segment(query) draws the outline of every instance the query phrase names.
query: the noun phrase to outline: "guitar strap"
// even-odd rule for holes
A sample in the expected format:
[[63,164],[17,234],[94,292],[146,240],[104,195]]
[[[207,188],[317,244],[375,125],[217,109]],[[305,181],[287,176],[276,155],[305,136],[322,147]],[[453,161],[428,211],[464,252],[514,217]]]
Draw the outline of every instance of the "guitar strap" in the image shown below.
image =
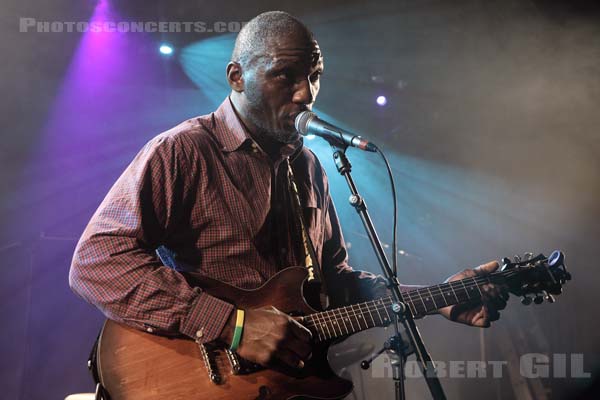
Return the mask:
[[307,225],[302,210],[302,206],[296,182],[291,164],[288,157],[287,162],[288,169],[288,185],[291,193],[292,201],[292,208],[301,231],[302,243],[304,258],[304,265],[308,271],[308,282],[311,284],[316,284],[320,286],[319,291],[319,298],[321,306],[325,311],[329,306],[329,300],[327,294],[327,290],[325,282],[315,249],[307,229]]

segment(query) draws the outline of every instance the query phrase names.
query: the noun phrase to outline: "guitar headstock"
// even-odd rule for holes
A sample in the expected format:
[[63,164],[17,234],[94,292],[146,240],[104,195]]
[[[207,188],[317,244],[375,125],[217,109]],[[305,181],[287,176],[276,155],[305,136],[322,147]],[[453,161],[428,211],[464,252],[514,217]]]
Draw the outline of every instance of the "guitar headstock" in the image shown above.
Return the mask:
[[513,260],[506,258],[502,259],[503,264],[501,271],[505,277],[510,292],[518,296],[523,296],[521,302],[527,305],[532,302],[539,304],[546,300],[551,303],[555,301],[553,296],[562,293],[562,285],[572,278],[569,272],[568,272],[564,263],[564,254],[557,250],[552,253],[548,258],[541,254],[534,257],[532,253],[526,253],[523,257],[515,256]]

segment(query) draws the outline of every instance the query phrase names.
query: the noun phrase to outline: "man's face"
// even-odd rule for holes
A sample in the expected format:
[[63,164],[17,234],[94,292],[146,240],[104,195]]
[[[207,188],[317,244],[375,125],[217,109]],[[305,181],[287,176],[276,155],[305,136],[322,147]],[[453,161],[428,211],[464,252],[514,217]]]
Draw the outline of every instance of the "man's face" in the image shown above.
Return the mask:
[[281,143],[290,143],[298,139],[298,134],[294,126],[295,117],[299,113],[306,110],[311,110],[319,90],[320,84],[319,80],[323,70],[323,59],[316,41],[293,35],[288,37],[283,37],[273,44],[269,53],[256,59],[250,69],[244,72],[244,91],[247,102],[246,117],[260,130],[259,134],[263,134]]

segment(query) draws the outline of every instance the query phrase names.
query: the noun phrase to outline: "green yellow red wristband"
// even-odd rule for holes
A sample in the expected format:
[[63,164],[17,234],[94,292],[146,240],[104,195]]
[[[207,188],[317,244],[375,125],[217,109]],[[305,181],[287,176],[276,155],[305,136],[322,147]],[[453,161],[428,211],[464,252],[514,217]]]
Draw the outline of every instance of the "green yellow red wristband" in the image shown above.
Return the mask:
[[240,343],[243,330],[244,322],[244,310],[240,309],[237,309],[236,322],[232,342],[230,348],[231,351],[236,351],[238,348]]

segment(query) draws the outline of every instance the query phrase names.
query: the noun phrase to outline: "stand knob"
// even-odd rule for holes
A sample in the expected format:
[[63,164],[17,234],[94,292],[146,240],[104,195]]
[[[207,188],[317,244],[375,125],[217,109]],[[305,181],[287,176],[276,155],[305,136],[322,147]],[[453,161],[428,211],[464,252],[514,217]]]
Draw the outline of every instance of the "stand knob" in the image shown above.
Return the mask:
[[521,303],[524,305],[529,305],[533,302],[532,301],[531,297],[527,296],[523,296],[522,300],[521,298]]
[[535,304],[539,304],[543,303],[544,297],[540,295],[539,295],[534,298],[534,302]]

